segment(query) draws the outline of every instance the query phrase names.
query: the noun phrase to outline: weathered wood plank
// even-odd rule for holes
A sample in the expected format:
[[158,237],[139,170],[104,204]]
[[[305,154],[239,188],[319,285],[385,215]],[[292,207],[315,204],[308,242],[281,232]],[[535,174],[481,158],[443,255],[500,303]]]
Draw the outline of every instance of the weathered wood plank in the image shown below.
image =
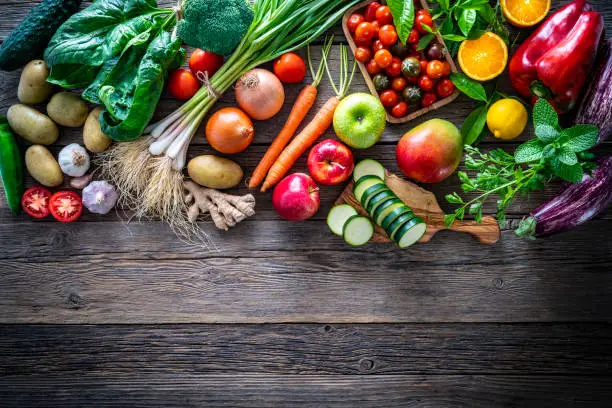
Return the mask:
[[89,375],[115,375],[151,372],[181,372],[187,374],[212,374],[235,373],[344,375],[365,374],[414,374],[429,375],[434,374],[517,375],[522,374],[555,375],[608,375],[612,357],[612,326],[608,324],[485,324],[397,325],[213,325],[128,326],[24,326],[0,325],[0,377],[35,375],[62,375],[78,377],[85,373]]

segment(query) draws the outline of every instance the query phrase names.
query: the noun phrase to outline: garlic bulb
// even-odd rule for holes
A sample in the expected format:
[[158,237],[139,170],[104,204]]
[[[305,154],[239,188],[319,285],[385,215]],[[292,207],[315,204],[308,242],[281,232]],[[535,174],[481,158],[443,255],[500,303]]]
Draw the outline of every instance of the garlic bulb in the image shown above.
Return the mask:
[[85,148],[75,143],[73,143],[63,148],[59,153],[58,160],[61,170],[67,175],[73,177],[79,177],[84,175],[90,169],[90,158]]
[[82,192],[82,200],[85,207],[92,213],[105,215],[109,213],[114,207],[117,201],[118,197],[116,190],[112,185],[105,181],[92,181]]

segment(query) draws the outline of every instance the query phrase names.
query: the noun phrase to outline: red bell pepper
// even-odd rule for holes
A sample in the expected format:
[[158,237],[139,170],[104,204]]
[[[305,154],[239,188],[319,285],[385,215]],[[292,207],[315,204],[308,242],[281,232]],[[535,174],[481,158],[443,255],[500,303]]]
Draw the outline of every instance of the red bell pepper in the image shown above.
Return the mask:
[[535,103],[538,98],[544,98],[550,102],[559,113],[567,112],[575,106],[587,76],[593,64],[600,39],[603,32],[603,20],[600,14],[591,10],[591,5],[584,0],[574,0],[550,16],[518,49],[511,59],[509,66],[509,73],[512,85],[519,94]]

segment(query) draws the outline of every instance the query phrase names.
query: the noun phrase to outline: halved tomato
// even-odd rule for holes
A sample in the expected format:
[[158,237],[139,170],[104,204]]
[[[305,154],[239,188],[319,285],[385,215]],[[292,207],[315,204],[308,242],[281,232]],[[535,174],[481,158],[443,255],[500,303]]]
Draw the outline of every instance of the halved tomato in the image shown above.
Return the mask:
[[50,211],[49,206],[51,195],[50,191],[43,187],[34,187],[25,191],[21,200],[22,209],[33,218],[41,219],[47,217]]
[[72,222],[78,219],[82,212],[83,206],[81,197],[73,191],[61,191],[56,193],[51,197],[49,206],[51,214],[59,221],[66,223]]

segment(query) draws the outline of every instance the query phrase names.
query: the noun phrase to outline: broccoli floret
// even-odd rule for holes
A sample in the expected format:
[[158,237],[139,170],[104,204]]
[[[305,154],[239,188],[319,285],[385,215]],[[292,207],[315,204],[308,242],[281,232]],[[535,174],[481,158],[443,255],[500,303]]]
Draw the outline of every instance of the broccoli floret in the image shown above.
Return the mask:
[[183,18],[178,24],[178,34],[185,43],[194,47],[225,56],[230,55],[238,45],[246,33],[253,20],[253,12],[247,0],[185,0],[182,12]]

